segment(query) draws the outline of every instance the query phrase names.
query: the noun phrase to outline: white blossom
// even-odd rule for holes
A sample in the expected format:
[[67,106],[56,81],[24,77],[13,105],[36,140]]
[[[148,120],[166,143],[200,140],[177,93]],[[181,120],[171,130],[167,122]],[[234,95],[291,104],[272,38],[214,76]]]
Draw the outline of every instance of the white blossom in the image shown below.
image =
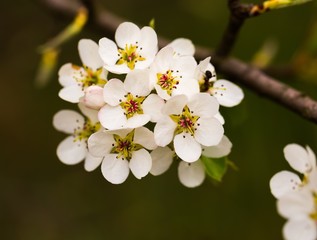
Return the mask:
[[148,97],[151,91],[149,87],[148,72],[147,70],[135,70],[132,72],[128,73],[124,83],[118,79],[111,79],[104,88],[104,100],[108,104],[101,108],[98,114],[99,119],[103,127],[110,130],[125,128],[136,128],[144,125],[151,120],[154,121],[160,117],[161,113],[160,111],[163,106],[164,101],[154,94],[153,94]]
[[154,87],[157,93],[163,99],[167,100],[173,96],[182,94],[190,96],[199,92],[199,85],[197,81],[194,77],[194,75],[197,64],[195,60],[192,56],[186,56],[174,57],[174,51],[172,47],[165,47],[158,52],[153,63],[150,68],[150,76],[151,86],[155,86]]
[[87,145],[87,140],[90,136],[92,134],[101,129],[97,117],[97,111],[85,108],[83,105],[79,105],[80,108],[85,116],[85,117],[75,111],[71,110],[62,110],[56,113],[53,118],[53,125],[57,130],[71,135],[66,138],[58,145],[57,150],[57,155],[61,162],[65,164],[72,165],[79,163],[85,159],[85,163],[84,166],[87,171],[92,171],[100,165],[102,158],[98,157],[94,157],[88,152]]
[[316,167],[316,159],[315,155],[311,149],[306,145],[306,149],[301,146],[297,144],[288,144],[284,149],[284,154],[285,158],[292,168],[300,173],[304,175],[304,181],[301,180],[298,175],[292,172],[285,170],[277,173],[271,178],[270,183],[270,188],[273,195],[277,198],[279,198],[285,194],[292,191],[296,191],[300,188],[305,184],[310,182],[310,175]]
[[83,96],[85,95],[85,91],[88,87],[93,85],[102,86],[106,83],[107,71],[102,67],[103,63],[98,53],[98,45],[94,41],[87,39],[81,39],[78,44],[79,53],[83,66],[79,66],[69,63],[63,65],[60,69],[58,74],[59,76],[59,82],[64,87],[60,90],[59,95],[63,100],[74,103],[78,103]]
[[195,50],[195,48],[191,40],[183,38],[177,38],[167,45],[166,47],[172,47],[174,51],[174,55],[175,57],[186,56],[194,56]]
[[218,111],[219,105],[215,98],[206,93],[198,93],[189,98],[184,95],[175,96],[168,100],[162,109],[163,117],[159,119],[154,129],[155,140],[158,146],[164,147],[173,141],[175,151],[178,157],[187,162],[193,162],[198,160],[202,151],[202,146],[214,146],[218,144],[222,138],[224,131],[223,127],[219,121],[214,116]]
[[88,146],[91,154],[97,157],[102,157],[103,159],[101,167],[102,173],[106,180],[114,184],[118,184],[122,183],[127,179],[130,170],[136,178],[140,179],[146,176],[151,169],[152,165],[152,159],[150,153],[146,150],[154,150],[157,146],[154,141],[153,132],[144,127],[134,129],[127,129],[112,131],[97,132],[90,137],[88,141]]
[[221,79],[217,79],[217,78],[214,66],[210,62],[210,56],[199,63],[196,70],[196,78],[200,85],[200,87],[203,92],[207,91],[217,99],[220,105],[227,107],[232,107],[237,105],[241,102],[244,97],[244,94],[240,87],[233,83],[227,80]]
[[103,38],[99,40],[99,52],[101,57],[105,64],[104,67],[110,72],[120,74],[127,73],[135,69],[146,69],[152,63],[155,56],[158,50],[158,43],[157,36],[154,30],[150,27],[144,27],[141,29],[137,26],[130,22],[124,22],[118,26],[115,35],[115,39],[116,43],[111,40],[107,38]]
[[[186,161],[181,161],[178,167],[178,176],[180,181],[184,186],[189,187],[191,188],[196,187],[202,184],[205,178],[205,168],[201,160],[192,163],[184,162]],[[203,147],[202,155],[207,157],[210,158],[220,158],[226,156],[231,152],[232,144],[230,140],[224,135],[221,140],[219,144],[215,146],[205,147]]]

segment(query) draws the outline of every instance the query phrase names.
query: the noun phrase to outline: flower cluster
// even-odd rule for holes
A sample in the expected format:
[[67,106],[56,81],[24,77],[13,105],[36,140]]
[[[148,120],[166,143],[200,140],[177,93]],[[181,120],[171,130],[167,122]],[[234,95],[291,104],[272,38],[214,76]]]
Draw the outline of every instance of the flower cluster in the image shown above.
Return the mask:
[[284,149],[284,154],[285,158],[291,167],[302,175],[302,179],[295,173],[288,171],[282,171],[275,174],[270,181],[270,186],[273,196],[277,198],[277,207],[279,214],[288,220],[283,229],[283,235],[286,240],[317,240],[317,177],[316,158],[314,153],[307,145],[306,149],[296,144],[289,144]]
[[210,63],[210,56],[198,64],[193,56],[195,51],[194,46],[190,40],[181,38],[175,40],[159,51],[156,32],[150,27],[140,28],[133,23],[125,22],[118,27],[115,34],[115,42],[107,38],[100,39],[98,44],[91,40],[85,39],[80,40],[78,46],[79,54],[83,65],[79,66],[69,63],[62,66],[59,72],[59,82],[63,86],[58,95],[68,102],[77,103],[83,115],[71,110],[62,110],[54,116],[53,124],[57,130],[70,134],[57,148],[57,156],[64,164],[75,164],[85,159],[85,170],[92,171],[100,165],[103,176],[111,183],[119,184],[127,180],[130,170],[136,178],[141,179],[149,173],[159,175],[167,170],[175,158],[180,159],[178,170],[179,179],[185,186],[195,187],[201,184],[205,177],[205,167],[201,157],[218,158],[226,156],[230,153],[232,145],[230,141],[224,134],[224,120],[219,111],[219,105],[231,107],[240,103],[244,96],[241,88],[226,80],[217,80],[215,69]]

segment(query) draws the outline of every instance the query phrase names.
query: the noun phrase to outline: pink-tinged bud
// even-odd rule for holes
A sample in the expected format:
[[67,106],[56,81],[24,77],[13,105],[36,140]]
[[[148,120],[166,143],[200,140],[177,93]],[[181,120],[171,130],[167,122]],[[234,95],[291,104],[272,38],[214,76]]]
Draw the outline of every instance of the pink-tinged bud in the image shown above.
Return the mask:
[[98,110],[105,105],[104,99],[103,96],[103,88],[98,86],[89,86],[85,91],[85,95],[83,99],[83,103],[84,103],[86,107]]

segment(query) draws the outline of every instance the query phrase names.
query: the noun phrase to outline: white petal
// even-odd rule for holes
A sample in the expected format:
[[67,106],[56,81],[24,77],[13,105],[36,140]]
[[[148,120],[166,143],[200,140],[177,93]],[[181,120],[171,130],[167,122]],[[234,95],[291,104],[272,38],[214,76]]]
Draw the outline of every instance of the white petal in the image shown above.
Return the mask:
[[99,131],[91,135],[88,139],[88,147],[90,154],[91,154],[96,157],[102,157],[106,155],[107,154],[109,154],[113,146],[111,145],[115,142],[112,134],[107,133]]
[[101,168],[102,173],[106,180],[114,184],[120,184],[124,182],[127,178],[129,174],[129,164],[127,160],[117,159],[117,155],[115,154],[110,154],[106,155],[102,163]]
[[83,116],[76,112],[72,110],[61,110],[54,115],[53,120],[53,126],[59,131],[70,134],[74,133],[74,130],[79,128],[83,128],[83,126],[85,121]]
[[299,188],[301,184],[301,180],[297,174],[287,171],[282,171],[277,173],[271,178],[270,182],[270,186],[271,192],[275,198],[279,199],[280,198],[284,195],[290,192],[297,191]]
[[126,92],[131,92],[134,96],[138,95],[139,96],[145,96],[149,95],[151,91],[150,88],[149,75],[149,71],[147,70],[136,70],[129,72],[126,77],[124,84],[124,89],[125,87]]
[[85,157],[87,153],[87,146],[85,142],[83,141],[77,141],[75,142],[73,137],[69,136],[60,143],[57,148],[57,155],[61,162],[68,165],[73,165],[78,163],[82,161]]
[[219,105],[216,99],[212,96],[211,96],[207,93],[200,93],[193,95],[190,99],[187,105],[192,112],[193,110],[192,114],[198,116],[206,118],[210,118],[217,114],[219,109]]
[[[146,59],[151,58],[153,62],[153,60],[158,50],[158,41],[156,32],[150,27],[146,26],[142,28],[140,34],[141,34],[139,42],[139,52],[144,58],[145,56]],[[145,61],[141,61],[137,63],[141,63]]]
[[166,171],[168,170],[168,169],[171,165],[173,161],[173,157],[174,153],[169,147],[158,147],[151,152],[152,162],[152,167],[150,171],[151,174],[155,176],[162,174]]
[[165,103],[163,99],[161,98],[156,94],[150,94],[144,101],[142,105],[142,108],[145,114],[150,115],[151,117],[150,121],[152,122],[156,122],[163,116],[162,113],[162,109]]
[[129,163],[129,168],[130,166],[131,171],[136,178],[140,179],[148,174],[152,166],[152,159],[150,154],[144,149],[139,149],[141,150],[135,151],[132,153],[132,157]]
[[283,235],[286,240],[316,240],[317,236],[316,223],[312,220],[308,218],[304,218],[302,219],[294,220],[290,220],[284,225],[283,230]]
[[196,129],[194,135],[195,139],[201,144],[205,146],[214,146],[219,144],[222,138],[224,133],[224,129],[222,125],[217,119],[213,118],[199,118],[197,122],[196,123]]
[[243,93],[242,89],[235,84],[226,80],[217,80],[214,84],[213,86],[212,93],[217,99],[220,105],[227,107],[232,107],[237,105],[241,102],[244,97],[244,93]]
[[188,102],[188,98],[184,95],[177,95],[179,96],[175,96],[168,100],[162,109],[162,113],[166,115],[179,114],[181,114],[183,110],[183,109],[187,103]]
[[105,105],[105,103],[103,95],[103,88],[99,86],[94,85],[85,89],[85,94],[83,99],[83,103],[84,103],[86,107],[98,110],[103,106]]
[[103,127],[110,130],[114,130],[122,128],[126,125],[127,121],[126,117],[123,110],[120,106],[113,107],[109,105],[105,105],[105,106],[101,108],[98,114],[98,118],[100,122]]
[[311,161],[306,149],[301,146],[297,144],[288,144],[284,149],[284,154],[285,158],[292,168],[297,171],[301,173],[306,173],[312,170],[313,166],[311,165]]
[[122,64],[118,65],[105,65],[105,67],[109,72],[117,74],[125,74],[131,71],[131,69],[126,65],[128,64]]
[[175,151],[178,157],[179,157],[183,160],[190,163],[197,161],[201,155],[202,150],[200,145],[194,138],[190,133],[182,133],[177,135],[176,135],[174,139],[174,145]]
[[308,187],[313,191],[317,193],[317,169],[315,168],[308,176]]
[[195,48],[191,40],[183,38],[180,38],[173,40],[170,44],[166,45],[172,47],[174,51],[176,56],[193,56],[195,52]]
[[173,91],[172,94],[172,96],[183,94],[189,97],[190,97],[198,93],[199,93],[199,85],[196,79],[192,78],[185,78],[181,80],[180,79],[179,83]]
[[84,167],[86,171],[90,172],[96,169],[101,163],[103,159],[103,157],[95,157],[93,156],[89,153],[88,152],[84,163]]
[[139,144],[143,146],[145,148],[151,150],[155,149],[157,146],[154,140],[154,136],[153,132],[149,130],[150,129],[144,127],[140,127],[135,129],[134,138],[134,142]]
[[213,65],[210,64],[210,61],[211,57],[208,57],[203,60],[199,62],[198,66],[196,67],[195,74],[195,78],[198,80],[205,77],[206,72],[208,69],[211,73],[211,74],[215,76],[215,70],[213,66]]
[[98,50],[99,47],[98,44],[93,41],[89,39],[81,39],[78,44],[78,48],[80,57],[83,64],[88,67],[95,71],[103,66],[103,62],[99,55]]
[[172,121],[170,117],[166,116],[167,117],[162,117],[157,123],[154,129],[154,135],[155,141],[158,146],[164,147],[169,144],[172,140],[174,135],[174,132],[177,126],[175,122],[173,121]]
[[120,24],[117,29],[115,34],[115,38],[117,45],[121,48],[125,48],[126,44],[130,45],[130,44],[134,45],[139,41],[140,37],[140,30],[138,26],[133,23],[129,22],[125,22],[121,24]]
[[120,104],[125,98],[124,96],[127,92],[125,91],[123,82],[118,79],[112,79],[108,81],[108,82],[104,87],[103,93],[104,101],[108,104],[112,106],[116,106]]
[[99,122],[98,117],[98,112],[97,110],[86,107],[83,103],[79,103],[78,106],[81,111],[92,123],[93,124],[97,124],[95,123]]
[[230,151],[231,153],[232,144],[230,140],[224,135],[218,145],[214,146],[207,147],[203,146],[203,150],[202,155],[213,158],[220,158],[229,155]]
[[[171,70],[173,70],[175,75],[180,76],[182,76],[182,78],[194,78],[194,74],[197,66],[196,60],[191,56],[186,56],[182,57],[172,59],[174,60],[171,65]],[[197,80],[196,81],[197,83]]]
[[77,83],[74,77],[76,71],[71,63],[66,63],[68,64],[65,64],[60,68],[58,73],[59,79],[59,83],[64,87],[69,86]]
[[163,73],[170,69],[170,66],[174,60],[173,57],[173,52],[174,52],[173,48],[169,47],[164,47],[158,52],[154,60],[153,67],[154,68],[153,70],[151,66],[151,71],[155,72],[155,76],[158,73]]
[[155,83],[154,87],[156,91],[156,92],[161,98],[165,100],[169,100],[171,97],[172,96],[168,94],[166,90],[164,90],[161,86],[156,83]]
[[62,88],[59,92],[59,97],[66,101],[73,103],[77,103],[81,100],[79,99],[84,96],[84,91],[82,90],[82,86],[79,86],[76,84]]
[[223,125],[225,124],[225,122],[224,118],[221,114],[220,112],[219,112],[215,114],[214,117],[215,118]]
[[204,167],[200,160],[193,163],[189,163],[182,161],[179,163],[178,170],[178,176],[180,181],[184,186],[192,188],[196,187],[202,184],[205,178],[205,174]]
[[107,66],[114,66],[120,57],[117,46],[116,45],[113,41],[107,38],[103,38],[99,40],[99,51],[98,51],[101,58],[106,65],[105,67],[107,68]]
[[314,170],[316,167],[316,157],[314,153],[309,146],[306,146],[306,150],[308,155],[308,157],[310,164]]
[[150,115],[144,114],[134,114],[133,117],[129,118],[127,121],[126,125],[123,127],[130,128],[137,128],[143,126],[150,121],[151,117]]
[[314,200],[312,193],[306,189],[301,189],[300,191],[292,192],[290,192],[284,195],[280,198],[278,199],[277,204],[277,209],[280,215],[286,218],[293,218],[293,219],[297,218],[297,219],[303,216],[308,216],[312,213],[313,213],[315,209]]

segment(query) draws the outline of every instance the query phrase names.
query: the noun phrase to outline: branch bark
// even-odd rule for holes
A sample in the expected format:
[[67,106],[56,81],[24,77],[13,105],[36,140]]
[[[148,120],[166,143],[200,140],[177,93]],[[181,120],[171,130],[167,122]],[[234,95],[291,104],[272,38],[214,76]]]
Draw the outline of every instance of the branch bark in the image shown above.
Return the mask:
[[[317,124],[317,102],[305,94],[267,75],[260,70],[240,60],[229,57],[223,57],[222,54],[216,53],[204,47],[196,46],[196,51],[195,56],[197,60],[201,60],[209,56],[212,56],[211,63],[216,67],[217,71],[227,76],[234,81],[243,84],[257,93],[262,95],[289,109],[307,119]],[[119,24],[125,20],[106,10],[103,10],[95,13],[94,24],[106,31],[113,34]],[[42,0],[43,3],[50,9],[69,16],[74,16],[80,6],[75,2],[70,2],[63,0]],[[159,37],[159,44],[161,47],[166,45],[169,41],[165,38]],[[236,2],[238,1],[232,0],[230,2]],[[226,51],[229,53],[230,49]]]

